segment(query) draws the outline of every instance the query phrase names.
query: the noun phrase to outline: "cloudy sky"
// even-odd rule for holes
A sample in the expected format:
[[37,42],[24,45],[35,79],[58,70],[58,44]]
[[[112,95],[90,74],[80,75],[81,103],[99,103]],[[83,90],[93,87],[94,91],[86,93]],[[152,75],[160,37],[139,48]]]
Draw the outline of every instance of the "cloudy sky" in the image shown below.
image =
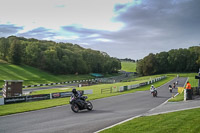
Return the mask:
[[200,0],[0,0],[0,37],[7,37],[11,35],[20,36],[27,38],[34,38],[42,40],[52,40],[58,42],[67,42],[80,45],[85,48],[89,48],[106,52],[112,57],[138,59],[142,58],[150,53],[158,53],[162,51],[169,51],[170,49],[187,48],[191,46],[199,46],[200,42]]

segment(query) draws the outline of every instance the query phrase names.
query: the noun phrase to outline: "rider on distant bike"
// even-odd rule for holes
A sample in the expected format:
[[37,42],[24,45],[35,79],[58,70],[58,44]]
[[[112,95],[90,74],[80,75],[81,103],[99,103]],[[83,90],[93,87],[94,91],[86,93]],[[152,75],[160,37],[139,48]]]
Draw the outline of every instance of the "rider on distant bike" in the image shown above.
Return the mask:
[[155,91],[157,91],[155,87],[153,86],[155,85],[151,85],[150,90],[151,93]]

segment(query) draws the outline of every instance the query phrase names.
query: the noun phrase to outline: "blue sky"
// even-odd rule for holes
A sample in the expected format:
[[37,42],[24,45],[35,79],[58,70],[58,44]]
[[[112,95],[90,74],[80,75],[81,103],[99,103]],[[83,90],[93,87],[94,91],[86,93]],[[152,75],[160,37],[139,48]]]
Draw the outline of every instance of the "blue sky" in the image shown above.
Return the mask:
[[185,48],[192,46],[196,46],[200,44],[200,0],[0,0],[0,37],[7,37],[11,35],[22,36],[28,38],[34,38],[42,40],[50,40],[58,42],[67,42],[79,45],[83,47],[101,51],[108,53],[111,57],[124,58],[140,59],[142,58],[150,53],[156,53],[164,51],[169,51],[170,49]]

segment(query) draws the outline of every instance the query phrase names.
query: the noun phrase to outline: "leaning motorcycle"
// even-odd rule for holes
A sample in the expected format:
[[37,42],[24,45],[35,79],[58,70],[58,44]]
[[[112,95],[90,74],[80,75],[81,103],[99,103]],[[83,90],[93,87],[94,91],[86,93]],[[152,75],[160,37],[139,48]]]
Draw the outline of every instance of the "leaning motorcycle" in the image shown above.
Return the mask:
[[152,93],[153,97],[157,97],[157,90],[154,90],[150,93]]
[[170,87],[169,88],[170,93],[172,93],[172,89],[174,88]]
[[81,98],[76,98],[73,96],[71,96],[70,100],[71,108],[73,112],[78,113],[80,109],[81,110],[86,109],[90,111],[91,110],[93,109],[93,106],[91,102],[90,101],[86,101],[87,97],[88,96],[81,96]]

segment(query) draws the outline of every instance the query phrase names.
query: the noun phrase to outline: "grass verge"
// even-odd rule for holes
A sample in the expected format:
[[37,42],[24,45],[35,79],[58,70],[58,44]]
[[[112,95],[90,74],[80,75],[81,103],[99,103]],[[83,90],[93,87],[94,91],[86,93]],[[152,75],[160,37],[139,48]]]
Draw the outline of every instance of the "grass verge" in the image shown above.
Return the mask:
[[200,119],[200,108],[196,108],[198,109],[194,109],[188,110],[175,112],[171,113],[163,114],[152,116],[146,116],[137,118],[127,122],[114,127],[103,131],[100,133],[142,133],[146,132],[151,133],[196,133],[200,131],[200,125],[199,127]]
[[170,99],[168,102],[177,102],[185,100],[184,99],[184,92],[180,93],[182,94],[179,94],[175,97]]

